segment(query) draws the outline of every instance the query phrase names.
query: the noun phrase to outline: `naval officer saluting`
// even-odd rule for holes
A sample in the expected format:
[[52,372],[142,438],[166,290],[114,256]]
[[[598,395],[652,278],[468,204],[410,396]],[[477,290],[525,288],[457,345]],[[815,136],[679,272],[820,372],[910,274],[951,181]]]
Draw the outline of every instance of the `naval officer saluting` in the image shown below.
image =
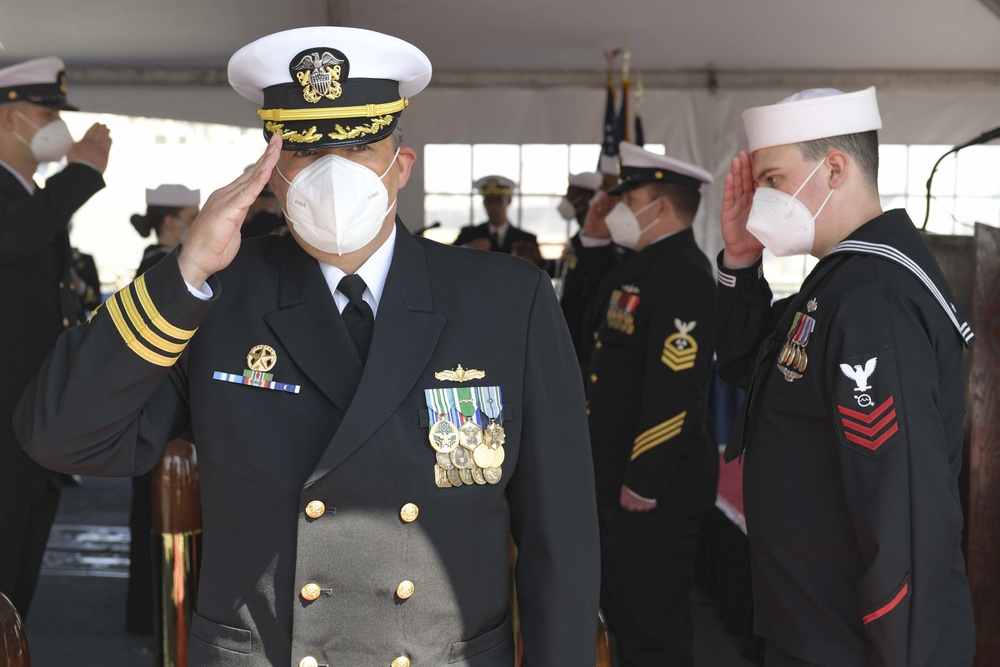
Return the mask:
[[[208,198],[185,243],[109,300],[87,325],[66,333],[21,403],[16,429],[28,454],[56,469],[102,475],[134,475],[152,468],[167,440],[185,432],[198,448],[204,528],[202,571],[190,646],[192,665],[406,667],[452,665],[508,667],[514,659],[510,616],[510,535],[519,547],[516,578],[525,665],[576,667],[594,664],[598,585],[597,526],[583,394],[572,347],[547,274],[517,259],[437,244],[412,236],[395,216],[397,191],[407,183],[416,154],[401,144],[400,113],[430,79],[431,64],[415,46],[386,35],[352,28],[316,27],[276,33],[244,47],[230,60],[229,78],[236,91],[259,105],[269,147],[254,168]],[[269,178],[289,222],[290,236],[239,239],[246,210]]]

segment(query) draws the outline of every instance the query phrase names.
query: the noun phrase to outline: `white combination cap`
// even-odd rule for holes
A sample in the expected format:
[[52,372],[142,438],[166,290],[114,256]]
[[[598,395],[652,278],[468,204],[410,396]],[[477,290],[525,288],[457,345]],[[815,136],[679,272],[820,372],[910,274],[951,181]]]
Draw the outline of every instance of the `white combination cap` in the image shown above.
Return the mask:
[[379,32],[349,27],[321,26],[287,30],[261,38],[243,47],[231,57],[228,67],[229,82],[238,93],[261,107],[258,113],[264,123],[265,139],[277,133],[283,137],[285,150],[356,145],[378,141],[390,135],[397,125],[400,112],[408,105],[409,98],[423,90],[431,78],[431,63],[422,51],[405,41]]
[[473,184],[473,188],[481,195],[485,197],[508,196],[512,195],[517,186],[516,182],[508,178],[497,175],[487,175],[476,180]]
[[193,190],[179,184],[163,184],[154,189],[146,189],[146,202],[147,206],[160,206],[179,207],[198,206],[200,203],[200,190],[196,189]]
[[585,172],[577,174],[570,174],[568,178],[568,186],[596,192],[601,186],[603,182],[603,178],[602,174],[595,172]]
[[74,111],[79,109],[66,102],[67,84],[64,61],[56,57],[43,57],[30,60],[0,69],[0,103],[22,101]]
[[714,179],[708,171],[694,165],[663,155],[649,151],[635,144],[622,141],[619,148],[620,171],[619,176],[619,185],[608,192],[615,195],[651,183],[670,183],[699,189],[702,184],[711,184]]
[[882,125],[874,86],[860,91],[848,93],[829,88],[811,89],[799,92],[773,105],[755,107],[745,110],[742,115],[751,153],[759,149],[881,129]]

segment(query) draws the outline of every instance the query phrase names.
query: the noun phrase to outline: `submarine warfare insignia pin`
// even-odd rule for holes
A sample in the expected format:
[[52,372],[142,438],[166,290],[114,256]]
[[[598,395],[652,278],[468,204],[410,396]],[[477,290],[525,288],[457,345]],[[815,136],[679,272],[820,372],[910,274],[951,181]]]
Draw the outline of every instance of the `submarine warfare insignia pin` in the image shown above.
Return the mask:
[[253,347],[248,353],[246,359],[248,370],[243,371],[242,376],[218,371],[213,372],[213,379],[233,383],[296,394],[300,393],[301,386],[273,381],[273,374],[266,372],[273,369],[277,362],[277,355],[273,348],[264,344],[260,344]]

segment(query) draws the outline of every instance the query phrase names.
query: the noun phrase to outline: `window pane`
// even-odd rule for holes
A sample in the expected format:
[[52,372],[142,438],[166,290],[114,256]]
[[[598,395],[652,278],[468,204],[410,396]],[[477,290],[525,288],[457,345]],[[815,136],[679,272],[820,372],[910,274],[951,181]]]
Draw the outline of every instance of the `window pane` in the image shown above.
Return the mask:
[[906,190],[908,173],[908,164],[907,145],[882,145],[879,149],[879,168],[878,177],[879,191],[884,195],[893,195],[904,194]]
[[[927,225],[926,230],[932,233],[943,234],[953,234],[955,225],[953,216],[955,204],[955,197],[936,197],[931,200],[929,221]],[[914,223],[918,228],[922,226],[925,215],[926,200],[924,196],[907,197],[906,209]]]
[[973,224],[979,222],[993,226],[1000,226],[1000,198],[992,197],[967,197],[956,199],[956,217],[960,223],[956,227],[955,234],[971,234],[973,230]]
[[467,187],[471,190],[472,182],[477,179],[489,175],[500,175],[519,182],[520,178],[520,146],[513,144],[478,144],[473,146],[472,177]]
[[961,151],[958,155],[957,162],[957,194],[963,196],[995,197],[1000,195],[1000,146],[990,146],[985,145],[970,147]]
[[473,197],[467,195],[428,195],[424,197],[425,219],[425,224],[430,225],[436,222],[440,222],[440,228],[428,231],[425,236],[450,243],[456,236],[460,228],[469,224]]
[[426,193],[442,193],[465,194],[469,192],[472,180],[471,173],[471,164],[472,146],[465,144],[429,144],[424,147],[424,188]]
[[557,209],[561,196],[524,196],[520,198],[522,229],[537,235],[539,245],[554,244],[560,247],[568,240],[569,223],[559,215]]
[[534,144],[522,146],[521,154],[521,175],[520,192],[528,194],[561,194],[565,193],[567,186],[569,146],[564,144]]
[[[926,193],[926,183],[935,162],[952,147],[948,146],[930,145],[912,145],[909,150],[909,161],[908,194],[913,195]],[[935,174],[932,188],[933,196],[951,195],[955,194],[955,155],[950,155],[943,159]]]
[[601,144],[572,144],[569,148],[569,173],[597,172],[601,150]]

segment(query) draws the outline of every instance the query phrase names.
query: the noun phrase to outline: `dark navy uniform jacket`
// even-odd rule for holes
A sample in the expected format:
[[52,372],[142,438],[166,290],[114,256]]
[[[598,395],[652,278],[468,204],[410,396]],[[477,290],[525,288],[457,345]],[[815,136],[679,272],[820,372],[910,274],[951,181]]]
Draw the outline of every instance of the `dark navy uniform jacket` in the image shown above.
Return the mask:
[[502,244],[493,243],[490,231],[490,226],[487,221],[478,225],[473,225],[462,227],[453,245],[460,246],[477,239],[486,239],[491,241],[490,250],[511,254],[514,242],[524,242],[537,246],[537,239],[536,235],[514,226],[509,223]]
[[706,398],[713,345],[712,335],[715,283],[709,261],[696,245],[692,230],[686,229],[659,241],[628,257],[603,279],[590,314],[593,348],[586,360],[589,421],[599,502],[618,507],[622,483],[640,496],[657,500],[679,516],[692,516],[708,511],[715,499],[718,470],[718,451],[707,429]]
[[0,282],[6,290],[3,324],[0,328],[0,349],[4,350],[3,380],[0,384],[0,502],[5,496],[34,497],[40,495],[51,474],[26,456],[18,445],[11,423],[15,406],[22,392],[36,373],[64,330],[77,324],[78,298],[71,291],[68,283],[71,254],[67,228],[71,215],[105,184],[101,174],[89,166],[73,163],[47,180],[46,188],[39,188],[31,195],[11,172],[0,166]]
[[953,298],[937,264],[904,211],[894,209],[863,225],[818,263],[795,296],[770,306],[771,293],[758,265],[736,272],[720,266],[716,329],[720,376],[750,389],[743,420],[735,428],[727,450],[727,460],[744,453],[744,497],[754,588],[756,633],[788,653],[814,664],[840,667],[968,664],[974,650],[973,618],[960,541],[963,522],[958,486],[963,440],[965,381],[963,348],[973,336],[953,306]]
[[[363,367],[318,265],[290,236],[247,239],[232,265],[209,281],[215,296],[205,303],[187,292],[174,252],[108,301],[87,324],[67,332],[22,401],[16,425],[27,452],[48,467],[94,475],[133,475],[152,469],[168,439],[186,431],[196,444],[201,483],[204,547],[196,614],[191,630],[190,665],[245,666],[297,665],[311,655],[319,665],[508,667],[514,662],[509,604],[511,534],[518,547],[516,582],[526,666],[575,667],[594,664],[599,580],[597,521],[582,387],[571,344],[548,277],[523,260],[453,247],[414,237],[398,222],[394,253],[378,309],[368,362]],[[507,451],[499,483],[440,488],[436,483],[424,388],[499,386]],[[248,368],[248,352],[261,344],[274,350],[274,364],[255,386],[231,381]],[[486,375],[463,383],[434,376],[460,366]],[[317,600],[303,595],[308,584],[318,585]]]

